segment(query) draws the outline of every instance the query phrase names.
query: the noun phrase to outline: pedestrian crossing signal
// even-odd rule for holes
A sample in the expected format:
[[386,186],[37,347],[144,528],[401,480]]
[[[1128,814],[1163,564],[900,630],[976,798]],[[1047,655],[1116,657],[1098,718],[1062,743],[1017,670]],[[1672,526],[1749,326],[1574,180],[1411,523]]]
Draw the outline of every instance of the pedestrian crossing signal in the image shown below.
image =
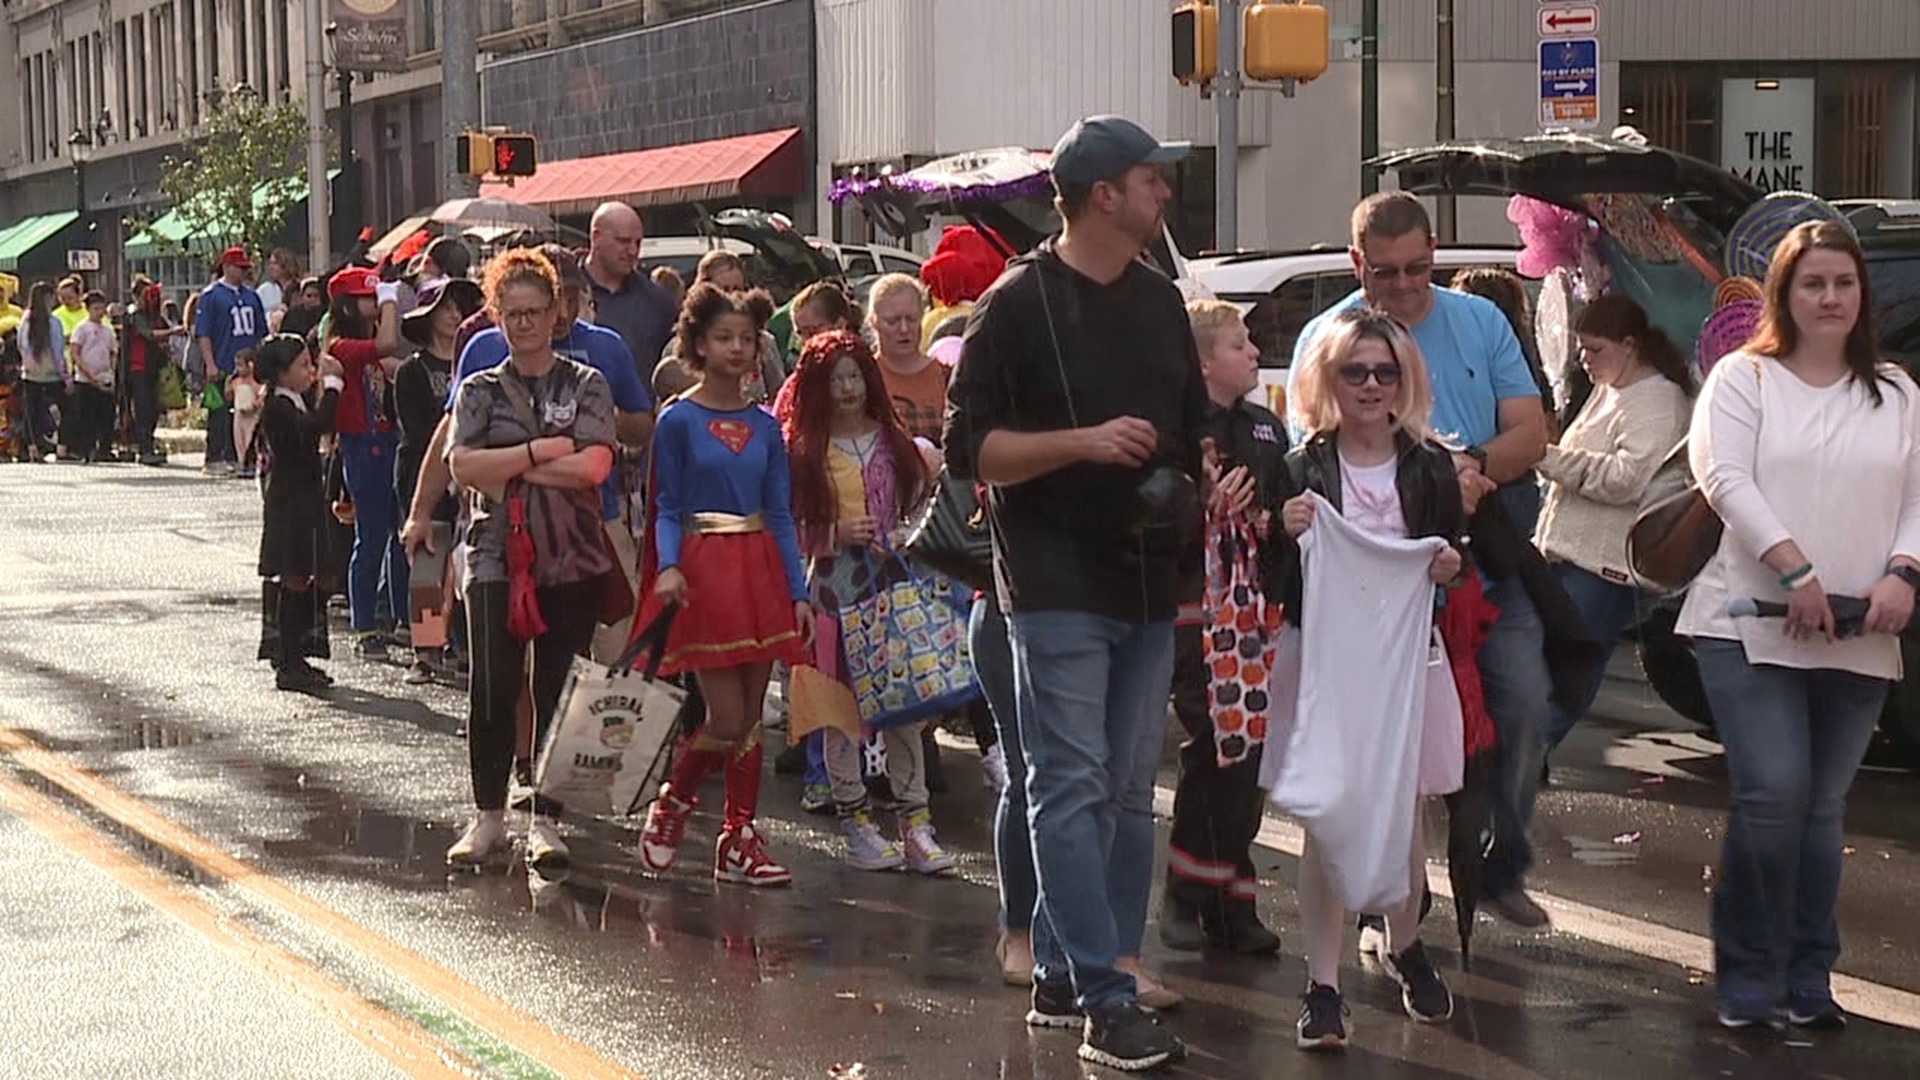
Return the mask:
[[1173,13],[1172,36],[1172,72],[1176,80],[1183,85],[1205,84],[1218,75],[1217,51],[1219,27],[1218,11],[1212,4],[1202,1],[1181,4]]
[[493,174],[501,176],[531,176],[535,174],[537,162],[536,140],[530,135],[509,134],[492,136]]

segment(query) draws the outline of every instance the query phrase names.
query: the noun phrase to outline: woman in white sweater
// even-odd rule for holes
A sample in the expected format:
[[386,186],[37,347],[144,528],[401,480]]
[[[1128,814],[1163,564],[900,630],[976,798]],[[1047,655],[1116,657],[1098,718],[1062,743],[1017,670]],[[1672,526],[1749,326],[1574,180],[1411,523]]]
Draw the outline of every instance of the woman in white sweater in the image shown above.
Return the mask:
[[[1761,326],[1746,348],[1721,360],[1708,379],[1690,431],[1690,461],[1708,501],[1727,525],[1720,549],[1689,592],[1677,629],[1692,638],[1731,777],[1731,810],[1712,903],[1719,1020],[1728,1027],[1777,1024],[1782,1006],[1792,1024],[1835,1029],[1846,1022],[1828,987],[1840,940],[1835,911],[1841,876],[1844,799],[1902,661],[1897,635],[1912,615],[1920,570],[1920,393],[1905,372],[1877,360],[1867,313],[1871,311],[1864,263],[1853,235],[1839,225],[1822,223],[1797,226],[1773,253]],[[1865,622],[1838,632],[1830,596],[1866,599]],[[1785,617],[1735,617],[1729,601],[1784,603]]]
[[[1625,542],[1641,497],[1660,464],[1685,434],[1694,386],[1687,358],[1633,299],[1609,294],[1586,306],[1575,321],[1581,362],[1596,389],[1537,469],[1549,483],[1536,538],[1538,548],[1555,566],[1562,585],[1581,613],[1590,637],[1611,649],[1634,618],[1637,595],[1627,563]],[[1544,738],[1550,752],[1590,708],[1604,678],[1604,668],[1596,668],[1574,709],[1555,705]]]

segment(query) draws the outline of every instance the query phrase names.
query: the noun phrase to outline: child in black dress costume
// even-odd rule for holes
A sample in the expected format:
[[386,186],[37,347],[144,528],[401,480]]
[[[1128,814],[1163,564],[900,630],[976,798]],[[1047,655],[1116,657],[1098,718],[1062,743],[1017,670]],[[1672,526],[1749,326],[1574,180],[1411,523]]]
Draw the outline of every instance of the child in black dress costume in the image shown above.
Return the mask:
[[[279,333],[261,345],[255,357],[255,375],[269,392],[259,414],[259,442],[264,453],[263,522],[259,570],[262,577],[279,584],[277,689],[317,694],[332,684],[330,678],[307,662],[301,642],[314,619],[315,591],[331,588],[334,560],[331,555],[331,521],[325,487],[325,465],[319,448],[322,436],[332,431],[339,390],[344,386],[339,363],[324,357],[318,369],[303,339]],[[317,380],[323,389],[317,404],[311,404],[309,394]]]

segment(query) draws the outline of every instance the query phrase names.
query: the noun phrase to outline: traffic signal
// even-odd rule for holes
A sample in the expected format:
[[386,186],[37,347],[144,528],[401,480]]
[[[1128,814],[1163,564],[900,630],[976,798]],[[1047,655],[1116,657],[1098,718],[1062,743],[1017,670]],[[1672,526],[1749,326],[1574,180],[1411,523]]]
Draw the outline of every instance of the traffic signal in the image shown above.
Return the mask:
[[537,144],[534,136],[522,134],[491,134],[476,132],[465,132],[456,137],[455,157],[464,175],[479,177],[488,175],[514,177],[534,176],[537,168]]
[[1205,0],[1193,0],[1177,7],[1173,13],[1172,34],[1172,71],[1176,80],[1184,85],[1204,84],[1218,75],[1217,51],[1219,26],[1217,8]]
[[536,141],[533,136],[521,134],[506,134],[492,136],[493,174],[501,176],[527,177],[535,175],[537,164]]
[[1296,80],[1309,82],[1326,72],[1329,58],[1329,17],[1326,9],[1316,4],[1257,0],[1246,12],[1244,28],[1244,74],[1247,79],[1258,81]]

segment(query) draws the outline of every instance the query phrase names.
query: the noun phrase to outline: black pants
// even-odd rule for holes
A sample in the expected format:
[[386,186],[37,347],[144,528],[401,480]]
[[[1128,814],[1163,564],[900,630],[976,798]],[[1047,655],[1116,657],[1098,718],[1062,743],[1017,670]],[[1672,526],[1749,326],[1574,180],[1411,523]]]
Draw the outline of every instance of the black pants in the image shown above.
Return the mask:
[[76,383],[69,399],[71,423],[61,426],[70,453],[84,460],[102,457],[113,452],[115,404],[112,390],[84,383]]
[[27,448],[38,459],[55,452],[57,439],[54,409],[64,401],[64,391],[61,383],[43,383],[23,380],[20,384],[23,394],[23,416]]
[[[508,630],[508,585],[504,581],[471,584],[467,590],[467,612],[472,651],[468,736],[472,788],[478,810],[504,810],[515,751],[515,710],[526,679],[527,644],[516,640]],[[598,581],[588,581],[536,589],[547,632],[531,642],[533,666],[532,689],[535,752],[542,746],[574,657],[588,653],[599,612]],[[535,799],[535,813],[556,814],[562,809],[548,800]]]
[[1232,908],[1253,909],[1255,871],[1250,854],[1264,811],[1264,795],[1258,786],[1259,752],[1230,767],[1219,766],[1208,705],[1203,626],[1180,624],[1175,629],[1175,665],[1172,689],[1174,711],[1190,739],[1181,749],[1181,773],[1176,793],[1168,863],[1167,894],[1200,912],[1203,918],[1218,919]]
[[130,373],[128,386],[133,417],[133,440],[140,454],[150,456],[155,451],[153,440],[159,417],[157,390],[159,363],[150,353],[146,371]]

